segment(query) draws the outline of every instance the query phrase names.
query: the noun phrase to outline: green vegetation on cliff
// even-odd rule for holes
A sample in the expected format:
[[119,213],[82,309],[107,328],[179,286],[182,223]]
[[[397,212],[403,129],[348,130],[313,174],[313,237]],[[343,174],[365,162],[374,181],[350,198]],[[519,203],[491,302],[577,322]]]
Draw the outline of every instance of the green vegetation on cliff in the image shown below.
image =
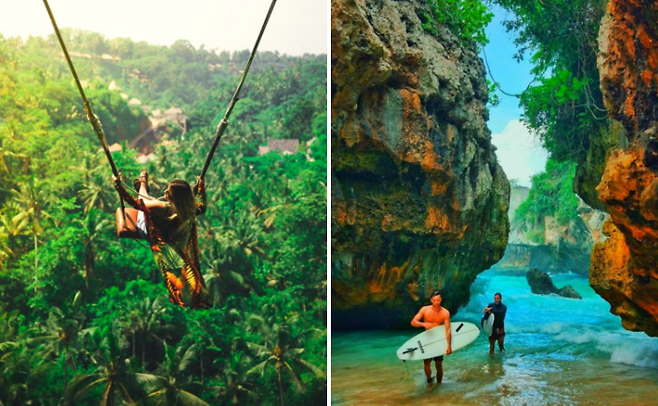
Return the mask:
[[515,213],[514,221],[528,224],[532,226],[528,238],[535,242],[541,242],[538,236],[543,235],[545,217],[554,217],[560,225],[565,225],[578,218],[577,211],[578,201],[572,187],[576,164],[568,162],[558,162],[550,158],[547,162],[545,171],[532,176],[532,187],[526,200],[520,204]]
[[[54,37],[21,39],[0,37],[0,403],[8,405],[98,404],[104,395],[115,402],[144,400],[147,395],[158,404],[165,404],[164,397],[180,397],[182,404],[206,404],[279,405],[279,372],[283,372],[281,386],[287,404],[317,404],[326,402],[326,55],[295,58],[269,53],[259,53],[207,175],[209,211],[198,220],[202,271],[216,300],[213,309],[193,312],[170,304],[149,250],[135,241],[117,240],[113,215],[119,201],[110,181],[111,172],[86,116]],[[109,143],[121,142],[123,150],[112,155],[128,183],[144,167],[151,173],[152,194],[160,195],[169,180],[180,177],[194,183],[204,163],[217,124],[232,95],[249,51],[217,54],[179,41],[169,48],[123,39],[107,40],[95,33],[67,31],[65,37],[86,91],[103,124]],[[136,153],[128,148],[128,141],[140,134],[148,113],[150,109],[182,108],[188,116],[187,131],[166,131],[148,163],[138,163]],[[288,156],[275,152],[258,156],[258,146],[277,138],[300,138],[300,152]],[[142,106],[130,106],[122,94],[142,100]],[[121,90],[107,89],[113,80]]]
[[[537,78],[520,96],[520,104],[523,109],[522,119],[530,129],[538,134],[551,159],[560,162],[571,162],[576,164],[575,171],[569,171],[571,179],[564,181],[571,184],[577,178],[576,191],[587,204],[600,209],[601,205],[595,188],[602,174],[608,152],[618,141],[619,137],[604,108],[597,65],[599,26],[605,11],[606,2],[597,0],[561,0],[546,2],[530,2],[522,0],[492,0],[512,14],[504,23],[507,29],[516,33],[517,59],[529,56],[534,65],[533,72]],[[532,212],[533,208],[542,210],[547,206],[535,203],[529,204],[527,215],[541,217],[541,212]],[[556,217],[566,219],[564,214],[552,213]],[[570,209],[574,206],[566,206],[560,210]],[[546,168],[547,173],[554,169]]]
[[521,95],[521,105],[524,110],[523,118],[532,130],[537,131],[553,158],[560,161],[569,160],[580,163],[586,158],[590,147],[590,137],[608,126],[607,114],[604,108],[599,85],[599,76],[596,64],[598,48],[597,38],[599,26],[606,4],[599,0],[562,0],[546,2],[530,2],[523,0],[493,0],[498,4],[513,14],[513,18],[505,22],[507,29],[517,32],[518,59],[529,53],[535,66],[534,71],[538,78],[537,82]]
[[487,8],[484,2],[480,0],[431,0],[426,3],[429,10],[422,12],[420,16],[423,29],[433,35],[437,35],[436,24],[444,25],[455,35],[462,41],[466,43],[476,43],[482,45],[486,44],[488,40],[485,33],[486,26],[491,22],[493,15]]

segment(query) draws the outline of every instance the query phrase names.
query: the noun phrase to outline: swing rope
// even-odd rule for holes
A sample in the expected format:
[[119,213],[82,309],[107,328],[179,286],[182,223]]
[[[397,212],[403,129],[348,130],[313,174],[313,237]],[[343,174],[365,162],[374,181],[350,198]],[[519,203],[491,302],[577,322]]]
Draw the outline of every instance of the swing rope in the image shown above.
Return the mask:
[[70,70],[73,76],[81,97],[84,103],[86,115],[91,124],[96,135],[100,142],[111,167],[113,173],[115,177],[119,178],[120,176],[112,157],[107,144],[101,122],[93,112],[89,101],[86,96],[68,51],[62,37],[53,14],[47,0],[43,0],[55,32],[68,64]]
[[[87,117],[96,135],[100,142],[113,173],[117,180],[121,178],[108,147],[102,125],[98,117],[94,114],[90,103],[86,96],[66,46],[64,42],[54,16],[47,0],[42,0],[45,6],[52,24],[59,43],[61,47],[70,70],[72,74],[77,87],[84,104]],[[124,224],[126,219],[124,200],[120,198],[120,205],[124,220]]]
[[[85,94],[70,56],[62,37],[53,14],[47,0],[43,0],[58,40],[85,106],[85,111],[94,131],[102,146],[113,173],[116,178],[120,179],[119,173],[113,160],[107,144],[101,122],[93,112],[90,103]],[[218,125],[216,131],[214,140],[199,178],[204,179],[208,168],[213,157],[214,153],[225,130],[229,123],[228,119],[235,105],[239,99],[239,94],[243,85],[260,42],[268,23],[277,0],[272,0],[271,4],[254,46],[251,52],[240,81],[234,93],[223,118]],[[121,199],[121,208],[124,209],[124,203]],[[125,209],[124,214],[125,219]]]
[[210,151],[207,157],[201,173],[200,178],[204,179],[208,168],[219,142],[228,124],[228,119],[235,105],[239,99],[239,94],[248,72],[253,59],[257,50],[259,44],[267,25],[276,2],[276,0],[272,0],[271,4],[261,29],[246,65],[240,82],[232,98],[225,114],[223,118],[218,125],[216,131],[214,140]]

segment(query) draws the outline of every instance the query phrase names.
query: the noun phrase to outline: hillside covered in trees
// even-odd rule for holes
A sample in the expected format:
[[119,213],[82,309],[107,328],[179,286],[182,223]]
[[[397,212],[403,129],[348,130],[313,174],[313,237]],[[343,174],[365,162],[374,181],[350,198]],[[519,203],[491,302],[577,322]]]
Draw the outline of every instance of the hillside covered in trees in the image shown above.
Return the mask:
[[[187,405],[210,404],[271,405],[324,403],[326,398],[326,200],[326,55],[293,57],[266,52],[256,56],[229,125],[207,173],[208,211],[199,218],[199,245],[202,272],[214,296],[214,308],[195,311],[172,306],[147,244],[117,238],[113,214],[120,201],[112,186],[110,168],[89,123],[55,37],[22,39],[0,37],[0,405],[25,405],[170,404]],[[96,33],[64,30],[64,37],[94,110],[102,122],[109,144],[120,143],[123,148],[112,155],[127,184],[143,169],[149,170],[152,195],[161,196],[169,180],[180,177],[194,183],[202,168],[217,126],[237,85],[249,52],[217,53],[180,41],[166,48],[122,38],[109,40]],[[148,160],[129,147],[129,142],[149,127],[148,115],[172,107],[180,108],[187,117],[185,128],[164,126]],[[270,139],[299,139],[298,153],[257,153]],[[142,105],[128,105],[134,97]]]

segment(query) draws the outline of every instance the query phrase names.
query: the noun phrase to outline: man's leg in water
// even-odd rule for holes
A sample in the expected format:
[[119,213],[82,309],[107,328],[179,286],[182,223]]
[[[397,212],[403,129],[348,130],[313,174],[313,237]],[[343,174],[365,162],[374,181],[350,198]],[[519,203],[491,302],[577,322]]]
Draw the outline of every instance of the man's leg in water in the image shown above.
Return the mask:
[[435,366],[437,371],[436,380],[437,383],[441,383],[442,381],[443,374],[442,365],[442,361],[437,360],[436,362],[435,360]]
[[[499,349],[502,353],[503,352],[505,351],[504,344],[504,335],[503,335],[498,338],[498,343]],[[492,346],[491,350],[493,353],[493,343]]]
[[425,359],[424,362],[424,369],[428,384],[432,383],[431,372],[431,363],[432,359]]
[[494,355],[494,348],[495,338],[493,337],[489,337],[489,340],[490,348],[489,354],[492,358]]

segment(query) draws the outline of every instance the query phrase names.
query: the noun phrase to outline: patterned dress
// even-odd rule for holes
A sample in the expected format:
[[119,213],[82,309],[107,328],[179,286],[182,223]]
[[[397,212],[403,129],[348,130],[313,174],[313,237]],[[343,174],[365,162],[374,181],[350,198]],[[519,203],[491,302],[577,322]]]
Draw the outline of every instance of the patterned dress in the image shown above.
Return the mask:
[[[149,237],[149,241],[155,262],[163,277],[171,302],[182,307],[199,308],[212,308],[212,300],[200,270],[197,234],[196,219],[189,219],[183,222],[175,215],[171,218],[157,216],[146,207],[141,199],[137,200],[130,195],[121,184],[117,183],[115,187],[123,200],[136,209],[144,212],[145,219]],[[205,188],[200,184],[198,192],[197,215],[204,213],[206,208]],[[165,202],[169,213],[171,211],[169,203]]]

